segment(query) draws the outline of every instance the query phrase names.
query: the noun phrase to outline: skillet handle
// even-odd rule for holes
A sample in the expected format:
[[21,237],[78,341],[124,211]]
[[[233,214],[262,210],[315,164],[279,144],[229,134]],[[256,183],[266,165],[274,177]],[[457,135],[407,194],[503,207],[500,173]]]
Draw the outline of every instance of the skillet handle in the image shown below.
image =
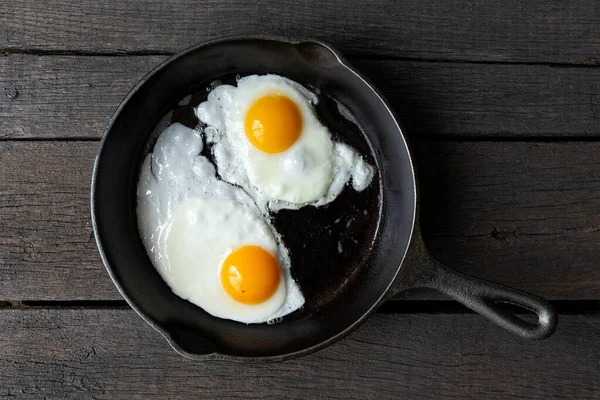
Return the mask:
[[[548,337],[555,331],[558,318],[553,306],[545,300],[537,296],[518,290],[506,287],[456,272],[448,268],[434,258],[425,250],[422,254],[421,265],[413,270],[408,280],[404,282],[404,287],[425,287],[439,291],[451,297],[506,330],[523,338],[540,340]],[[510,304],[530,311],[536,314],[538,318],[537,323],[529,323],[515,315],[502,308],[502,304]]]

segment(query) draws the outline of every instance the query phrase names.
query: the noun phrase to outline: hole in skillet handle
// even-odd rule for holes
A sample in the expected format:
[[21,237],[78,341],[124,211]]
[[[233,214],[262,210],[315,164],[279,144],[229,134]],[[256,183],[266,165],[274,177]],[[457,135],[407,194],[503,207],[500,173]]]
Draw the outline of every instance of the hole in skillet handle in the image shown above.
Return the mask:
[[537,313],[533,311],[514,304],[509,301],[506,301],[494,299],[492,302],[493,303],[505,312],[514,315],[524,321],[531,324],[537,324],[539,320],[539,317]]
[[[553,334],[557,326],[558,316],[553,306],[547,301],[535,295],[489,282],[453,271],[432,257],[426,249],[417,231],[412,248],[413,257],[409,259],[400,279],[399,285],[402,290],[414,288],[429,288],[442,292],[506,330],[523,338],[528,339],[539,340],[547,338]],[[532,323],[521,318],[517,315],[521,311],[534,313],[538,319]]]

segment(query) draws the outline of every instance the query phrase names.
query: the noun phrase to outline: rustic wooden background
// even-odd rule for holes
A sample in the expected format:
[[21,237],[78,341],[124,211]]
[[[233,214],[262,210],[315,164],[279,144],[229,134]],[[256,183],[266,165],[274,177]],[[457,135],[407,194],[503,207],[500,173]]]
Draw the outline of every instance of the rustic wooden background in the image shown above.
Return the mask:
[[[214,397],[363,399],[368,398],[453,398],[600,399],[600,3],[593,1],[516,1],[377,0],[373,1],[193,0],[134,1],[0,0],[0,396],[4,398],[65,399],[128,399]],[[89,218],[89,189],[93,159],[105,124],[127,91],[154,66],[168,56],[198,42],[227,35],[272,34],[323,39],[340,49],[383,90],[400,116],[415,152],[422,192],[423,231],[429,247],[439,259],[455,269],[552,298],[562,314],[556,335],[543,342],[519,340],[453,303],[430,293],[415,294],[391,303],[348,338],[313,355],[280,364],[248,365],[219,362],[194,363],[175,354],[163,339],[128,308],[111,283],[96,250]]]

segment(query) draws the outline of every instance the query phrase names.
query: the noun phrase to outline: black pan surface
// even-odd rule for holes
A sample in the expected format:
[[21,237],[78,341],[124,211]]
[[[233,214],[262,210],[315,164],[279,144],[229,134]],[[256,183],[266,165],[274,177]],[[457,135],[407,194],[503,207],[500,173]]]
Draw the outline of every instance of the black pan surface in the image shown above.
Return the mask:
[[[277,360],[308,353],[339,339],[367,317],[385,298],[399,271],[409,245],[415,221],[416,198],[415,179],[409,152],[396,120],[378,93],[334,51],[322,43],[252,38],[220,41],[192,48],[162,64],[140,82],[126,98],[109,123],[97,157],[92,188],[92,214],[97,240],[105,265],[118,288],[133,308],[148,322],[164,335],[178,352],[188,357],[200,359],[211,358]],[[139,237],[135,210],[137,181],[142,160],[151,149],[164,122],[180,122],[194,128],[198,123],[192,110],[216,83],[233,83],[236,77],[268,73],[283,75],[304,85],[319,95],[318,116],[334,135],[334,139],[348,144],[357,149],[377,171],[374,181],[368,189],[359,193],[347,188],[334,202],[320,208],[306,207],[300,210],[283,210],[274,215],[274,224],[291,254],[293,277],[297,280],[306,299],[305,307],[275,324],[248,325],[212,317],[201,309],[173,294],[151,264]]]

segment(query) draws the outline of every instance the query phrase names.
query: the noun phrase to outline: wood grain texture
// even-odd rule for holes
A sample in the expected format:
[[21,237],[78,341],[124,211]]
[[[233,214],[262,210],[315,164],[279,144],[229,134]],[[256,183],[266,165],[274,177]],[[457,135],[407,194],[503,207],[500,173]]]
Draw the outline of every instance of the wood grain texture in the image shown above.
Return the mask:
[[[596,266],[600,255],[600,143],[560,143],[426,142],[416,145],[416,158],[421,177],[423,229],[426,241],[435,255],[452,268],[487,279],[537,293],[553,299],[598,299],[600,295],[600,269]],[[107,300],[120,298],[102,267],[92,234],[89,212],[89,189],[93,160],[98,144],[94,142],[10,142],[0,142],[0,300]]]
[[518,339],[490,325],[477,315],[421,315],[377,314],[347,338],[315,354],[283,363],[267,364],[239,364],[217,361],[200,363],[184,359],[171,350],[165,340],[130,310],[80,310],[0,310],[0,396],[21,399],[38,398],[59,399],[96,399],[213,398],[220,396],[225,398],[348,399],[501,399],[512,398],[543,399],[598,399],[600,384],[597,378],[597,368],[600,357],[600,319],[598,315],[563,317],[556,334],[548,340],[537,342]]
[[[483,137],[511,137],[600,136],[600,68],[564,68],[536,65],[497,65],[392,61],[354,60],[355,64],[384,92],[399,116],[407,134],[412,137],[427,135],[450,137],[464,136]],[[11,139],[99,138],[109,118],[130,89],[148,72],[162,60],[165,56],[97,57],[11,55],[0,57],[0,138]]]
[[0,48],[16,50],[25,49],[50,50],[81,50],[95,52],[120,52],[143,51],[175,52],[198,42],[230,35],[248,35],[265,34],[319,38],[330,42],[350,54],[453,60],[551,62],[594,64],[600,62],[600,10],[598,4],[591,0],[570,4],[559,0],[463,1],[428,0],[392,1],[381,0],[361,2],[304,0],[299,2],[283,2],[275,0],[262,0],[250,2],[212,0],[199,3],[192,0],[172,0],[141,2],[133,0],[107,3],[90,0],[69,1],[65,0],[1,0],[0,5]]

